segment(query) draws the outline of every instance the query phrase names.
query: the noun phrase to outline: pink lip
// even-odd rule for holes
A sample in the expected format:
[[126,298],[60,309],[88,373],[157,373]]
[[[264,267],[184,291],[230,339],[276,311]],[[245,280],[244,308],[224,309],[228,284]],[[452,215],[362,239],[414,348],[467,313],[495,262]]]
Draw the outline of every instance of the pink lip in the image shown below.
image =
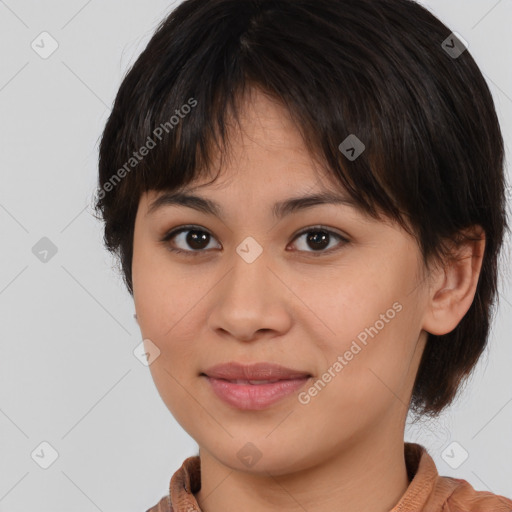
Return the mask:
[[216,395],[227,403],[237,408],[247,410],[261,410],[271,405],[301,388],[309,379],[309,377],[294,379],[281,380],[274,383],[260,384],[237,384],[227,380],[219,379],[206,376]]
[[277,380],[292,379],[311,376],[308,372],[293,369],[272,363],[265,363],[265,362],[249,364],[243,364],[235,362],[230,362],[213,366],[204,371],[207,376],[227,380]]
[[[225,402],[237,408],[247,410],[260,410],[267,407],[298,390],[310,379],[311,375],[307,372],[295,370],[271,363],[258,363],[250,365],[244,365],[233,362],[232,363],[217,365],[208,369],[204,373],[215,394]],[[257,381],[268,380],[277,380],[277,382],[260,384],[236,383],[237,380]]]

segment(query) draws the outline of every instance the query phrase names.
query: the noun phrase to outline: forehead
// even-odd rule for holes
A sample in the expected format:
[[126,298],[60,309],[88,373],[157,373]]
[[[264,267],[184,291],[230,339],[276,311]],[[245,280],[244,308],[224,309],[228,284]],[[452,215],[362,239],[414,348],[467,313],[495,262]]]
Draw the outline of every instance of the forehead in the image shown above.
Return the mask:
[[245,208],[269,208],[273,218],[279,220],[293,213],[323,204],[348,206],[356,213],[364,212],[328,171],[325,165],[308,151],[300,134],[287,111],[283,106],[266,95],[256,90],[247,98],[240,108],[239,125],[231,119],[227,126],[228,152],[221,156],[218,151],[213,167],[220,173],[212,183],[213,169],[209,169],[198,178],[186,185],[175,190],[152,190],[148,192],[147,216],[170,206],[185,207],[224,219],[228,218],[227,209],[231,210],[234,203]]
[[[226,125],[226,138],[228,142],[222,153],[217,149],[210,155],[212,160],[207,169],[203,169],[197,178],[180,188],[177,192],[219,193],[228,192],[233,195],[238,189],[255,193],[259,191],[274,192],[281,196],[309,192],[328,194],[343,193],[343,189],[318,155],[314,155],[308,150],[300,133],[286,108],[281,104],[258,89],[251,89],[243,99],[239,97],[238,122],[231,116],[227,116]],[[167,191],[150,191],[151,200]],[[212,182],[217,172],[219,176]]]
[[150,190],[146,195],[146,215],[152,215],[170,206],[187,207],[225,220],[238,210],[240,214],[265,209],[276,220],[318,205],[338,205],[349,215],[358,215],[360,219],[375,222],[358,202],[352,198],[318,155],[311,154],[289,112],[281,103],[254,87],[246,92],[245,98],[238,97],[237,120],[231,115],[226,115],[226,132],[228,143],[223,154],[217,149],[210,167],[202,171],[201,176],[184,186],[171,190]]
[[[217,151],[217,170],[223,171],[225,183],[231,179],[235,180],[244,179],[247,185],[255,188],[261,186],[278,189],[282,186],[286,189],[329,191],[342,190],[341,185],[325,162],[325,156],[319,153],[319,149],[306,145],[303,136],[291,114],[283,104],[254,87],[246,94],[245,98],[239,97],[239,125],[228,115],[227,130],[228,147],[222,156]],[[242,175],[244,170],[249,170],[248,175]]]
[[292,161],[310,160],[311,156],[308,151],[296,124],[287,108],[279,101],[257,88],[251,88],[245,95],[237,98],[239,123],[235,121],[232,115],[226,115],[226,126],[230,149],[235,150],[228,156],[233,157],[240,156],[245,150],[253,155],[257,153],[273,158],[285,157]]

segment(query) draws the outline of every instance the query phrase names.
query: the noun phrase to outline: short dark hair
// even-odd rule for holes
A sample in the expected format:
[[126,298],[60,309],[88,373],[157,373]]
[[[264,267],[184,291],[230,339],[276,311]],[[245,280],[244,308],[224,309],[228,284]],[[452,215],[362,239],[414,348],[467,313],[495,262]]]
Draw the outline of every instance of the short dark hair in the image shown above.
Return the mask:
[[[426,266],[449,255],[447,241],[460,241],[462,230],[476,224],[483,228],[487,242],[474,301],[454,331],[441,336],[429,334],[412,393],[410,409],[421,415],[436,416],[451,403],[486,347],[494,302],[497,297],[498,258],[507,226],[503,140],[491,92],[470,52],[453,39],[450,29],[423,7],[410,0],[185,0],[160,23],[150,41],[124,78],[102,136],[99,153],[99,184],[95,207],[104,223],[104,245],[119,257],[126,286],[131,294],[134,221],[142,192],[180,189],[210,169],[214,150],[223,155],[229,143],[225,121],[232,113],[239,123],[238,113],[245,92],[257,88],[287,107],[310,153],[321,158],[331,174],[365,212],[380,220],[383,215],[398,222],[417,240]],[[357,159],[349,160],[338,147],[352,133],[367,147]],[[459,54],[449,53],[448,48],[459,48]]]

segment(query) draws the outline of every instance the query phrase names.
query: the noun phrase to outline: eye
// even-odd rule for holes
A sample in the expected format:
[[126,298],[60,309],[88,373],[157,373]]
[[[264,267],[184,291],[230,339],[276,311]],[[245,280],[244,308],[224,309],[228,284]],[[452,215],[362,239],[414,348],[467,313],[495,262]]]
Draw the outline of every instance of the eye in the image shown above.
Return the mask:
[[[166,244],[169,250],[176,253],[182,253],[188,256],[193,256],[197,253],[204,252],[203,249],[207,248],[210,238],[213,238],[211,234],[198,226],[182,226],[167,233],[161,240],[162,243]],[[194,250],[183,249],[175,247],[176,243],[186,244]],[[171,244],[169,242],[174,239],[177,240]]]
[[[308,247],[307,243],[313,249],[312,251],[304,250],[304,252],[311,253],[312,256],[320,256],[323,254],[329,254],[340,250],[345,243],[349,243],[348,239],[340,234],[335,232],[328,228],[321,226],[314,226],[301,231],[294,239],[295,240],[300,239],[303,235],[308,235],[305,239],[301,247]],[[323,250],[329,246],[333,237],[341,242],[333,250],[332,246],[329,250]]]
[[[190,225],[188,226],[182,226],[167,233],[161,240],[170,251],[188,256],[196,256],[205,251],[210,243],[214,238],[210,233],[199,226]],[[308,234],[301,247],[312,247],[311,251],[299,248],[299,252],[307,252],[316,257],[326,253],[329,254],[341,249],[341,247],[330,248],[326,250],[333,238],[339,240],[339,246],[349,243],[348,239],[328,228],[321,226],[315,226],[303,230],[294,237],[294,241]]]

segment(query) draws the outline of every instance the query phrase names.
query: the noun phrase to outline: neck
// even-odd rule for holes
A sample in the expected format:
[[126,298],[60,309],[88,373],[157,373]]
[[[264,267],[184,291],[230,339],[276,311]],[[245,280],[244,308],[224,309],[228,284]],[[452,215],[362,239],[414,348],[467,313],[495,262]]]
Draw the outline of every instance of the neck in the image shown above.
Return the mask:
[[318,512],[330,509],[342,512],[358,512],[365,510],[376,512],[389,512],[397,503],[406,491],[409,484],[404,455],[403,431],[391,440],[388,432],[382,430],[369,438],[348,443],[350,447],[344,448],[328,459],[304,470],[277,476],[268,473],[264,475],[238,471],[226,466],[204,449],[200,449],[201,465],[201,488],[195,496],[202,512],[237,512],[241,509],[247,512],[276,511],[286,510],[292,512]]

